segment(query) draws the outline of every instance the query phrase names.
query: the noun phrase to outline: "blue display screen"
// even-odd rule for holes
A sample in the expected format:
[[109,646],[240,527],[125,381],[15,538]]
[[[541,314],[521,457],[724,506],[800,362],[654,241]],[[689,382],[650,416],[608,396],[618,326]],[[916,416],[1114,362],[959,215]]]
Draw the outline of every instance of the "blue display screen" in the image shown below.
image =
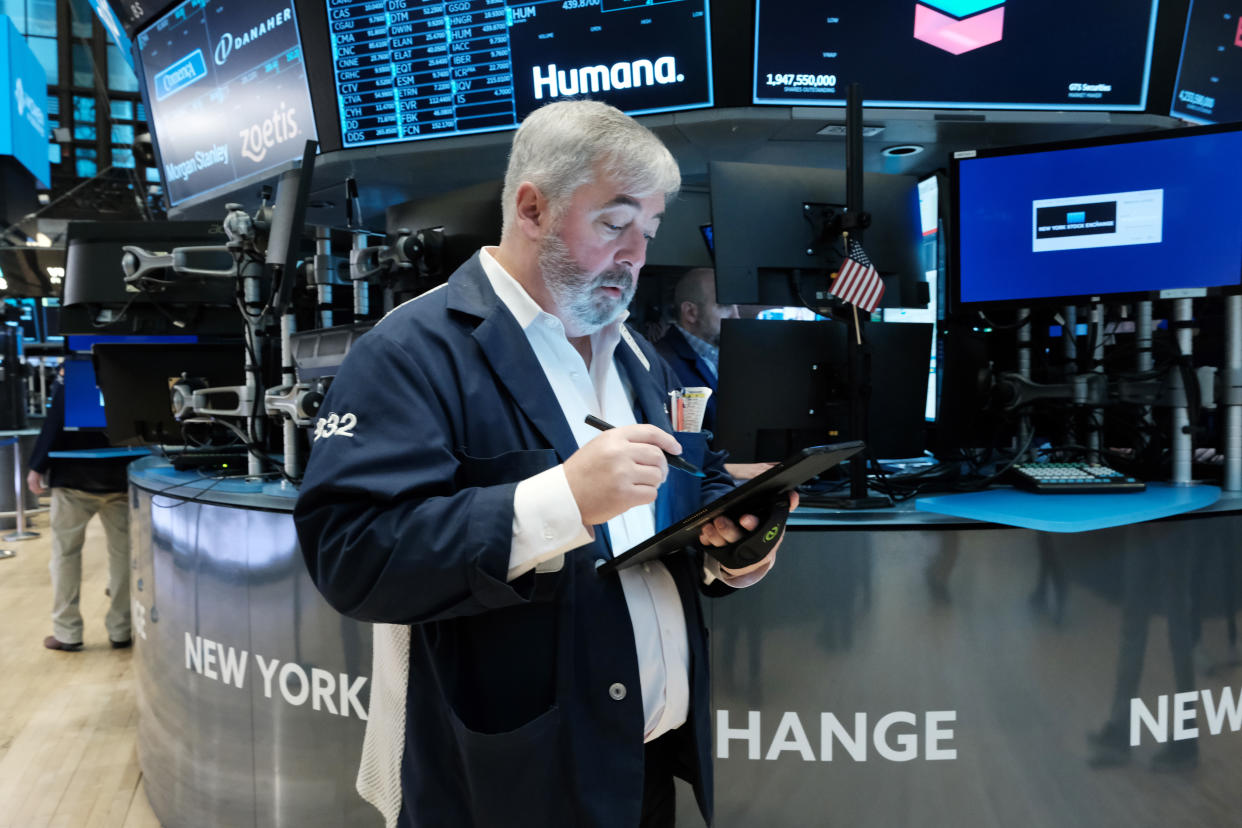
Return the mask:
[[0,106],[0,154],[14,156],[44,187],[50,184],[50,164],[48,152],[47,83],[45,72],[24,38],[6,16],[0,15],[0,36],[3,40],[4,57],[0,59],[0,89],[7,90],[8,105]]
[[956,243],[958,299],[964,303],[997,302],[1218,287],[1238,284],[1242,275],[1242,147],[1242,131],[1198,128],[1161,133],[1156,137],[1097,146],[1083,146],[955,159],[957,198]]
[[69,358],[64,361],[64,406],[65,428],[69,430],[92,429],[103,429],[106,425],[102,395],[96,384],[96,378],[91,358]]

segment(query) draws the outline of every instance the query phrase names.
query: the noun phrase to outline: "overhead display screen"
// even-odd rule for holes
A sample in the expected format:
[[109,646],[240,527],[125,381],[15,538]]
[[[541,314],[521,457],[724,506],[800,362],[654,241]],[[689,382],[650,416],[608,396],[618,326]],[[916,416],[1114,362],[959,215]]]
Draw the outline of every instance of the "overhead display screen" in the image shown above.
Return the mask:
[[499,0],[455,0],[449,3],[412,0],[326,0],[343,146],[348,147],[514,128],[530,110],[559,98],[588,95],[635,115],[712,105],[707,0],[540,0],[534,3]]
[[1192,0],[1189,13],[1171,111],[1171,115],[1202,124],[1242,121],[1242,3],[1237,0]]
[[756,0],[754,104],[845,105],[848,85],[857,82],[866,105],[895,107],[1144,110],[1158,0],[1135,0],[1122,11],[1112,0],[877,0],[869,3]]
[[305,141],[316,137],[303,58],[292,0],[187,0],[136,36],[153,134],[171,205],[224,188],[302,157]]

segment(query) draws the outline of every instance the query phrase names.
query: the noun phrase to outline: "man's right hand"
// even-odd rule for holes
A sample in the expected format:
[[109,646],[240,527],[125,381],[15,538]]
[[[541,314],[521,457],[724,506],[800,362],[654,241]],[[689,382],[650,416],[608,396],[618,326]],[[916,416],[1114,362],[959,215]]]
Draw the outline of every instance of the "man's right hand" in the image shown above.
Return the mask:
[[33,470],[29,470],[26,481],[28,487],[33,494],[40,496],[46,492],[46,487],[41,473]]
[[598,525],[636,506],[652,503],[669,470],[663,452],[680,455],[681,447],[675,437],[652,424],[640,424],[619,427],[605,431],[574,453],[564,464],[565,475],[586,526]]

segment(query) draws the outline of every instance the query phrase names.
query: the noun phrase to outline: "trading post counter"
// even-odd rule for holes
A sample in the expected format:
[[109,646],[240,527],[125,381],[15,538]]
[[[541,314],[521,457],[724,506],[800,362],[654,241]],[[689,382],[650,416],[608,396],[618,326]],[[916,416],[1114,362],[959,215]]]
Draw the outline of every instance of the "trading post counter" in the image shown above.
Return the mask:
[[[1073,534],[1039,532],[920,512],[909,506],[876,513],[798,512],[772,572],[757,586],[706,604],[712,654],[717,826],[857,826],[1175,824],[1232,825],[1242,809],[1242,675],[1236,619],[1242,597],[1242,496],[1227,495],[1210,507],[1174,518]],[[328,608],[305,573],[289,515],[296,491],[279,485],[212,481],[145,459],[130,467],[140,762],[149,799],[164,828],[379,825],[380,819],[353,789],[369,694],[370,630]],[[687,786],[679,787],[679,827],[702,825]]]

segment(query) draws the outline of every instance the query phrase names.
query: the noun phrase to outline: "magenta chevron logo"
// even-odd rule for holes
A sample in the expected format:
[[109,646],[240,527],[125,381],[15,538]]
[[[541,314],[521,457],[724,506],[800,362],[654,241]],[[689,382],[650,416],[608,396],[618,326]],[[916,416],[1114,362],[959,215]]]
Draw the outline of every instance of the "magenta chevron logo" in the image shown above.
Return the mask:
[[935,47],[957,55],[1000,41],[1003,35],[1004,6],[1002,0],[923,0],[915,5],[914,37]]

